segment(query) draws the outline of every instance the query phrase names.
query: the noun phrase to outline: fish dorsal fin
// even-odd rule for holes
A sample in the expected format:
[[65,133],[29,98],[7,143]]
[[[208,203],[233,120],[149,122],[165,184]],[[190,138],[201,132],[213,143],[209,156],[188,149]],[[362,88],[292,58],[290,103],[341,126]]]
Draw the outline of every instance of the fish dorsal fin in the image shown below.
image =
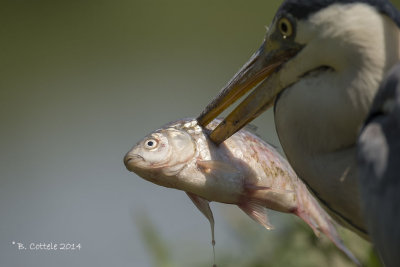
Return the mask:
[[222,161],[210,160],[198,160],[197,162],[197,166],[205,172],[208,173],[212,173],[218,175],[219,173],[224,174],[240,174],[239,170],[232,165],[229,164]]
[[214,221],[213,214],[209,205],[209,201],[194,194],[187,192],[186,193],[190,199],[191,199],[194,204],[209,221],[210,223],[212,239],[213,253],[214,262],[214,266],[216,266],[215,263],[215,244],[214,225]]
[[255,221],[259,223],[267,229],[270,230],[274,228],[269,222],[266,209],[262,205],[255,201],[249,201],[247,202],[239,205],[237,206],[241,209],[250,217]]
[[256,134],[258,127],[256,125],[252,124],[248,124],[242,128],[254,134]]

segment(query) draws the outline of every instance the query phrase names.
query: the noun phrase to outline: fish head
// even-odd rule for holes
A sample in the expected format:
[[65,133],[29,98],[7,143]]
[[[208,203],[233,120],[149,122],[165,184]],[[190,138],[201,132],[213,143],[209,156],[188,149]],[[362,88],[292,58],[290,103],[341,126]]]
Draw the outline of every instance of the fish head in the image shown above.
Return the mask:
[[196,146],[195,142],[189,133],[175,125],[175,127],[169,126],[160,129],[148,135],[134,146],[124,157],[124,161],[125,165],[128,170],[137,174],[147,180],[162,186],[177,188],[179,187],[176,177],[181,170],[192,160],[193,160],[196,154]]

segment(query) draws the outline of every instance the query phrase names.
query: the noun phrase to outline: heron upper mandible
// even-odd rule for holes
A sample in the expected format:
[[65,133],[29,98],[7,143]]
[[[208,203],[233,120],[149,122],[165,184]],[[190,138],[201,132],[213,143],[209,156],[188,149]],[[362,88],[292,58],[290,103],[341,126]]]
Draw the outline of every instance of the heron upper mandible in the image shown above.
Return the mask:
[[331,215],[337,219],[340,223],[367,238],[368,234],[361,210],[356,155],[356,143],[360,129],[369,111],[374,97],[383,79],[388,72],[400,59],[400,14],[388,0],[286,0],[280,7],[268,29],[262,45],[219,94],[205,109],[197,119],[203,127],[252,88],[257,87],[226,118],[209,136],[216,143],[222,142],[267,109],[274,105],[275,126],[283,149],[290,163],[298,175],[305,182]]

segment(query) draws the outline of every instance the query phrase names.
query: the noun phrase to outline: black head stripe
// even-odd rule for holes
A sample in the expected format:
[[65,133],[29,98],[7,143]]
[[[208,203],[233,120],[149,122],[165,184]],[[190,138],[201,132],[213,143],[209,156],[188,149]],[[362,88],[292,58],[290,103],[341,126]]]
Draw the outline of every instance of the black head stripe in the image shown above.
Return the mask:
[[391,18],[400,28],[400,12],[392,5],[390,1],[386,0],[286,0],[280,7],[276,15],[278,17],[284,14],[288,13],[298,19],[307,19],[310,15],[315,13],[333,4],[347,4],[362,3],[367,4],[375,8],[379,12],[386,15]]

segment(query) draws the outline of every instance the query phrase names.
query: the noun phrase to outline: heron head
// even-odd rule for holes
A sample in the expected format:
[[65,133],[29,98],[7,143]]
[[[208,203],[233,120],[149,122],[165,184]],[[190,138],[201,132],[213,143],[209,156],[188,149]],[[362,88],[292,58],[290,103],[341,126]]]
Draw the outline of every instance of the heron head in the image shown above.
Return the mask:
[[[339,78],[337,87],[345,90],[344,81],[351,84],[354,77],[364,79],[366,86],[377,88],[386,70],[392,66],[399,57],[399,40],[398,27],[400,20],[390,9],[391,5],[380,6],[381,1],[327,1],[315,0],[309,1],[287,0],[280,7],[267,30],[263,43],[260,47],[211,103],[205,109],[198,119],[200,125],[205,126],[224,110],[253,88],[256,88],[226,118],[210,135],[211,139],[216,143],[222,142],[274,104],[278,95],[288,88],[302,81],[311,75],[335,72]],[[366,113],[374,94],[366,93],[366,100],[360,100]],[[367,68],[373,71],[361,78],[359,70]]]

